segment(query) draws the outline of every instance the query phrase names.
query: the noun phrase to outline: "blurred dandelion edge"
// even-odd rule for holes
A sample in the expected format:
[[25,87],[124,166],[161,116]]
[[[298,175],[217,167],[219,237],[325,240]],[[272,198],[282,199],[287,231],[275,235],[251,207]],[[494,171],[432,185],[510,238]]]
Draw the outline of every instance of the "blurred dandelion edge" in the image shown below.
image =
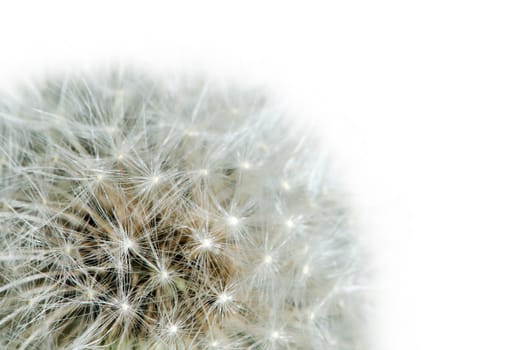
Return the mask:
[[310,135],[298,134],[281,110],[260,89],[247,89],[194,77],[160,76],[129,69],[112,69],[95,73],[66,74],[47,79],[0,100],[0,346],[9,349],[365,349],[365,253],[350,222],[351,209]]

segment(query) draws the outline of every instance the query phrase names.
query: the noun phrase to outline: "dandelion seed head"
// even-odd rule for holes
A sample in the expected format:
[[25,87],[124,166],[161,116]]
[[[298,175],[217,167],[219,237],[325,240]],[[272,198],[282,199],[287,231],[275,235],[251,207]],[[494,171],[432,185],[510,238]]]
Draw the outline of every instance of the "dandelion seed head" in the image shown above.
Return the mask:
[[349,219],[350,211],[341,187],[334,185],[334,174],[327,174],[313,136],[290,131],[293,124],[261,89],[245,89],[195,77],[177,79],[120,69],[91,74],[76,74],[48,79],[22,91],[17,98],[0,96],[0,341],[2,349],[172,349],[276,349],[286,344],[293,349],[355,348],[363,335],[360,321],[367,288],[350,288],[365,279],[362,250]]

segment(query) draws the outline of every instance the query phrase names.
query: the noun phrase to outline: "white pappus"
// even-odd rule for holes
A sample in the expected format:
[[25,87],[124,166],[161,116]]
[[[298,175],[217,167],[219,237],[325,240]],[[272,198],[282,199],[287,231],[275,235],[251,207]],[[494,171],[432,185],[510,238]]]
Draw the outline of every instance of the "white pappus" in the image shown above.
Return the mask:
[[0,100],[0,345],[1,349],[274,349],[363,349],[364,256],[350,221],[351,212],[341,190],[335,186],[311,137],[302,137],[270,99],[258,89],[242,89],[197,78],[160,77],[127,69],[115,69],[93,74],[74,74],[51,78]]

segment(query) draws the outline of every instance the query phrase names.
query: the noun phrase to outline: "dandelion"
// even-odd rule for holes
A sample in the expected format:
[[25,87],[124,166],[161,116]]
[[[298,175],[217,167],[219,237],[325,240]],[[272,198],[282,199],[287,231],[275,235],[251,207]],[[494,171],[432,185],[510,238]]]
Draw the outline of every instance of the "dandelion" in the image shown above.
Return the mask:
[[335,349],[361,349],[365,291],[361,246],[349,220],[350,212],[342,191],[325,173],[315,142],[308,137],[299,137],[277,107],[259,89],[241,89],[196,79],[157,77],[126,70],[115,70],[92,75],[74,75],[47,80],[10,98],[0,98],[0,348],[5,349]]

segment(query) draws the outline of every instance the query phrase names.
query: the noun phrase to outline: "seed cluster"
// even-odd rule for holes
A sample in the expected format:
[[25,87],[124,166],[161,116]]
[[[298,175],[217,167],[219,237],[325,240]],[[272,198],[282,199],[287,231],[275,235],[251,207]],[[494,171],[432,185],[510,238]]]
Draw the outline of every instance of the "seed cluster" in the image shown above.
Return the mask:
[[338,187],[334,188],[325,173],[323,158],[315,155],[313,141],[299,135],[260,91],[239,89],[198,79],[173,79],[154,77],[126,70],[115,70],[91,76],[83,75],[50,79],[1,102],[0,109],[0,347],[7,349],[361,349],[364,296],[362,251],[349,222],[350,212]]

